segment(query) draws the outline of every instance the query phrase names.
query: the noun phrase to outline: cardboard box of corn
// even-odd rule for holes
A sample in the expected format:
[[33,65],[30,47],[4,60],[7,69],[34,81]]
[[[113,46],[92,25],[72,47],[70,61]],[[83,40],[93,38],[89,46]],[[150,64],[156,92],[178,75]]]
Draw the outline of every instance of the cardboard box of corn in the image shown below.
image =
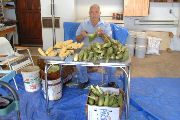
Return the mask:
[[91,88],[87,99],[86,106],[86,111],[85,109],[88,119],[89,120],[120,120],[121,117],[124,109],[125,99],[123,90],[122,90],[119,88],[103,87],[95,86],[91,85]]

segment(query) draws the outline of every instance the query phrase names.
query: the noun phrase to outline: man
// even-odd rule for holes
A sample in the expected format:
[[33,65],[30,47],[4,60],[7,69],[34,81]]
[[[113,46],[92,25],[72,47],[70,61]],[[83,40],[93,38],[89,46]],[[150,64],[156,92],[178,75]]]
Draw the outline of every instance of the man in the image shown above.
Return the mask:
[[[99,5],[95,4],[91,6],[89,11],[90,19],[81,23],[76,33],[76,41],[80,42],[84,42],[84,47],[88,47],[89,45],[89,38],[87,37],[87,33],[92,34],[95,32],[97,35],[97,36],[92,42],[92,43],[96,41],[101,43],[105,43],[104,42],[105,37],[112,37],[112,33],[111,29],[110,24],[100,19],[100,14],[101,14]],[[88,80],[87,67],[83,67],[78,65],[76,67],[79,73],[78,78],[79,79],[81,83],[79,84],[78,88],[84,88],[87,83],[89,82]],[[108,74],[108,81],[112,83],[109,83],[109,86],[116,87],[114,82],[116,78],[115,73],[116,75],[116,68],[108,68],[107,66],[106,71]]]

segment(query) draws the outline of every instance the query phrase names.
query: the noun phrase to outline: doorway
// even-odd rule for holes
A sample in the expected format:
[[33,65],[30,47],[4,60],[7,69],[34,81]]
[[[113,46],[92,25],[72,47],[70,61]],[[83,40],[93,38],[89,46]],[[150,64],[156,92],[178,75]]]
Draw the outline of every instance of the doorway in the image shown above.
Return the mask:
[[16,11],[17,19],[18,33],[19,41],[18,41],[20,45],[27,46],[41,46],[43,45],[42,40],[42,34],[41,17],[41,9],[40,0],[17,0],[16,5]]

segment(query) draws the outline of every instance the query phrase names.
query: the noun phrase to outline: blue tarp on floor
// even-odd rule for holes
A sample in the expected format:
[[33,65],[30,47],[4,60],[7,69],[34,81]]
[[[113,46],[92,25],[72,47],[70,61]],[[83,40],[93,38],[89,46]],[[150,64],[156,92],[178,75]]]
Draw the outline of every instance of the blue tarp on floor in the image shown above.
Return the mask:
[[[180,120],[180,78],[164,78],[131,78],[131,88],[130,107],[129,120]],[[88,91],[89,90],[81,90],[77,89],[77,86],[69,87],[63,87],[63,96],[60,100],[56,101],[50,101],[50,113],[49,117],[46,113],[46,102],[43,96],[43,90],[36,91],[38,92],[29,93],[25,91],[21,74],[17,74],[16,77],[19,89],[18,92],[20,99],[20,104],[21,120],[86,120],[87,116],[85,113],[85,107]],[[89,73],[89,77],[91,84],[101,84],[101,80],[97,80],[103,75],[100,73]],[[10,118],[14,120],[16,119],[16,112],[13,112],[7,116],[2,118]],[[104,75],[104,81],[106,82],[107,75]],[[10,84],[14,87],[13,81],[11,80]],[[125,119],[124,112],[122,118]],[[121,77],[118,78],[121,79]]]

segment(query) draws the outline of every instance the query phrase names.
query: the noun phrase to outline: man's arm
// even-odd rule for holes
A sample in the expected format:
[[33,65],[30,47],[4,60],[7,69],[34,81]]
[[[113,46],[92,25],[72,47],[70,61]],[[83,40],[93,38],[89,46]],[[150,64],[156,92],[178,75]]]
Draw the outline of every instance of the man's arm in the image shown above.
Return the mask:
[[83,41],[84,37],[88,36],[87,35],[87,32],[84,30],[82,30],[81,34],[76,36],[76,41],[79,42]]

